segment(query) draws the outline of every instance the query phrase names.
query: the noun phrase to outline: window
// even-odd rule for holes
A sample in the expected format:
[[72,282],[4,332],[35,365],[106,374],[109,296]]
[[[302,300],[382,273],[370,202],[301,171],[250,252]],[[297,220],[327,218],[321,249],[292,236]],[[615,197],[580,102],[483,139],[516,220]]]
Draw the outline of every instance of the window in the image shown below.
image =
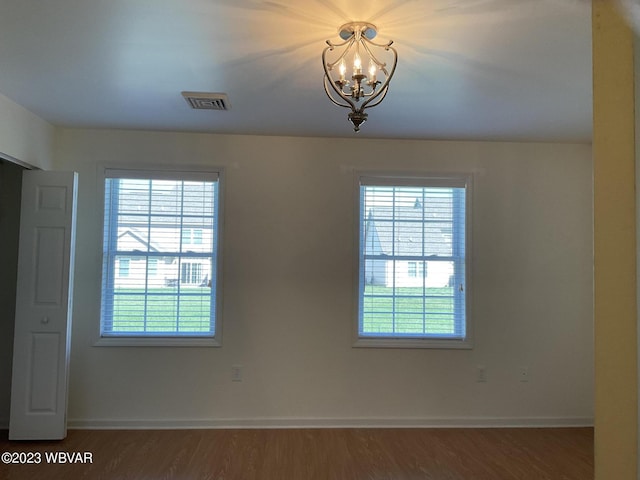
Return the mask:
[[182,284],[200,284],[202,280],[202,269],[203,265],[199,263],[194,263],[184,262],[181,266],[182,270],[181,281]]
[[357,346],[471,348],[471,332],[467,304],[469,296],[468,269],[469,236],[467,232],[469,222],[470,176],[421,177],[359,176],[358,277]]
[[148,261],[148,276],[152,277],[157,275],[158,267],[158,259],[156,258],[149,258]]
[[408,262],[408,273],[409,277],[420,277],[420,278],[424,276],[424,270],[425,262]]
[[119,267],[119,275],[121,278],[125,278],[129,277],[130,261],[130,259],[121,257],[118,261]]
[[196,229],[186,228],[182,230],[182,240],[183,244],[187,245],[191,244],[195,244],[199,245],[202,244],[203,238],[203,229]]
[[411,277],[417,277],[417,262],[408,262],[408,275]]
[[220,336],[219,313],[219,293],[220,193],[220,173],[162,171],[156,172],[108,169],[105,172],[102,292],[100,338],[97,344],[138,345],[218,345]]

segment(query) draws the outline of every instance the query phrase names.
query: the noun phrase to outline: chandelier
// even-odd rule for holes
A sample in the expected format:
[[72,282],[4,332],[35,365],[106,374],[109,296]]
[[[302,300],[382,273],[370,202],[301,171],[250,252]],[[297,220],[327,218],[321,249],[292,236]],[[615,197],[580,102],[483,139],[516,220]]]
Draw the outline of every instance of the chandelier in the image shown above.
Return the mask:
[[[390,81],[394,73],[397,62],[397,51],[391,46],[393,41],[383,44],[374,43],[372,39],[376,37],[377,31],[376,26],[365,22],[351,22],[341,26],[338,33],[344,42],[335,44],[327,40],[327,45],[322,54],[322,60],[324,72],[324,86],[326,94],[335,105],[352,109],[347,118],[353,123],[355,132],[360,131],[360,125],[366,121],[368,116],[364,109],[373,107],[381,103],[388,91]],[[350,77],[347,77],[347,63],[352,68]],[[364,64],[368,64],[367,74],[362,72]]]

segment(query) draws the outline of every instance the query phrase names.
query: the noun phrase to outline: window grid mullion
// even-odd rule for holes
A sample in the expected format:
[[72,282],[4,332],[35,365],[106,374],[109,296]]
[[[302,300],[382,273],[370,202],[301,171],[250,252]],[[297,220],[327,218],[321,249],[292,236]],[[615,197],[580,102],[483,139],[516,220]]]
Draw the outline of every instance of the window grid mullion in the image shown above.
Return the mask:
[[358,184],[358,201],[356,211],[358,215],[358,222],[357,249],[358,255],[357,270],[357,276],[358,280],[357,287],[357,311],[356,326],[358,334],[364,330],[364,315],[363,308],[365,292],[365,280],[368,274],[367,263],[364,258],[364,255],[368,239],[367,230],[367,225],[365,221],[367,207],[367,203],[365,198],[366,194],[366,190],[364,186]]
[[397,324],[397,315],[396,308],[397,304],[396,291],[396,270],[397,266],[395,257],[396,255],[396,187],[392,187],[392,225],[391,229],[392,247],[392,258],[393,256],[392,265],[392,331],[395,335]]
[[[212,235],[210,243],[210,251],[213,252],[211,259],[211,265],[209,273],[210,283],[211,286],[209,295],[211,308],[210,310],[209,321],[211,322],[212,317],[217,314],[216,304],[217,292],[217,275],[214,273],[217,272],[217,257],[216,253],[218,250],[218,243],[216,235]],[[211,216],[213,225],[217,225],[218,206],[214,199],[213,212]],[[218,188],[217,183],[212,185],[212,191],[213,199],[217,198]],[[205,205],[204,201],[205,195],[203,195],[203,210]]]
[[[148,303],[149,297],[148,272],[148,268],[149,258],[150,257],[146,256],[145,267],[145,286],[144,305],[143,309],[144,313],[144,331],[147,332],[148,324]],[[151,241],[151,211],[153,188],[153,183],[150,179],[149,183],[148,204],[147,210],[149,215],[149,219],[147,222],[147,252],[148,254]]]
[[[421,192],[421,216],[422,220],[421,231],[421,252],[423,257],[426,257],[426,234],[425,230],[426,220],[426,193],[424,187]],[[426,270],[426,265],[425,260],[422,260],[422,301],[423,302],[422,309],[422,333],[427,334],[427,321],[426,288],[426,280],[425,276]]]
[[117,248],[117,236],[118,228],[117,223],[119,207],[119,183],[111,181],[108,185],[107,189],[109,193],[108,205],[108,214],[107,216],[109,224],[106,229],[108,237],[105,243],[107,244],[106,261],[105,270],[106,268],[107,295],[105,299],[105,314],[110,319],[111,325],[113,325],[114,305],[115,277],[115,257],[112,252]]
[[195,252],[189,251],[185,252],[169,251],[143,252],[135,250],[119,250],[114,252],[114,256],[148,257],[152,258],[155,257],[165,257],[169,256],[174,257],[199,258],[210,258],[212,253],[206,252]]
[[[180,333],[181,313],[181,304],[180,297],[181,299],[182,280],[181,275],[182,271],[182,257],[179,257],[178,264],[178,275],[177,290],[178,288],[176,311],[176,318],[175,331]],[[183,181],[179,183],[181,191],[180,194],[180,246],[179,251],[183,253],[183,236],[182,234],[184,226],[184,202],[185,182]]]

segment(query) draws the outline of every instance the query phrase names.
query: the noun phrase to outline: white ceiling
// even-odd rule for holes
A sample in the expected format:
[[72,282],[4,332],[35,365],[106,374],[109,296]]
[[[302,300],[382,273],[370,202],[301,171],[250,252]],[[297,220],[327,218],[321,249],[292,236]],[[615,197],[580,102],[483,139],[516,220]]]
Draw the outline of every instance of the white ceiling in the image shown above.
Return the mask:
[[[334,106],[324,95],[320,56],[327,39],[338,40],[337,27],[348,21],[368,21],[378,26],[377,42],[393,39],[400,58],[387,98],[372,110],[358,137],[571,141],[591,141],[591,2],[579,0],[265,0],[0,0],[0,92],[55,125],[79,127],[144,129],[225,133],[351,137],[356,135],[347,119],[348,110]],[[192,111],[180,93],[185,91],[227,92],[232,107],[230,111]]]

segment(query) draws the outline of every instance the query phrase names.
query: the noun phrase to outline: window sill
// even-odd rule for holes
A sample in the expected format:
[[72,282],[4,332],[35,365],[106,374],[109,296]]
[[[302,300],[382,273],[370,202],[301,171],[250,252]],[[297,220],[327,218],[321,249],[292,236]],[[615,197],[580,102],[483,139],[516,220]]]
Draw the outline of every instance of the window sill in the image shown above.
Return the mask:
[[358,337],[352,347],[361,348],[395,348],[418,349],[473,349],[473,344],[471,339],[460,340],[458,339],[441,339],[409,338],[368,337]]
[[201,337],[117,337],[101,337],[93,343],[93,346],[102,347],[193,347],[221,347],[221,343],[218,339],[210,337],[203,338]]

